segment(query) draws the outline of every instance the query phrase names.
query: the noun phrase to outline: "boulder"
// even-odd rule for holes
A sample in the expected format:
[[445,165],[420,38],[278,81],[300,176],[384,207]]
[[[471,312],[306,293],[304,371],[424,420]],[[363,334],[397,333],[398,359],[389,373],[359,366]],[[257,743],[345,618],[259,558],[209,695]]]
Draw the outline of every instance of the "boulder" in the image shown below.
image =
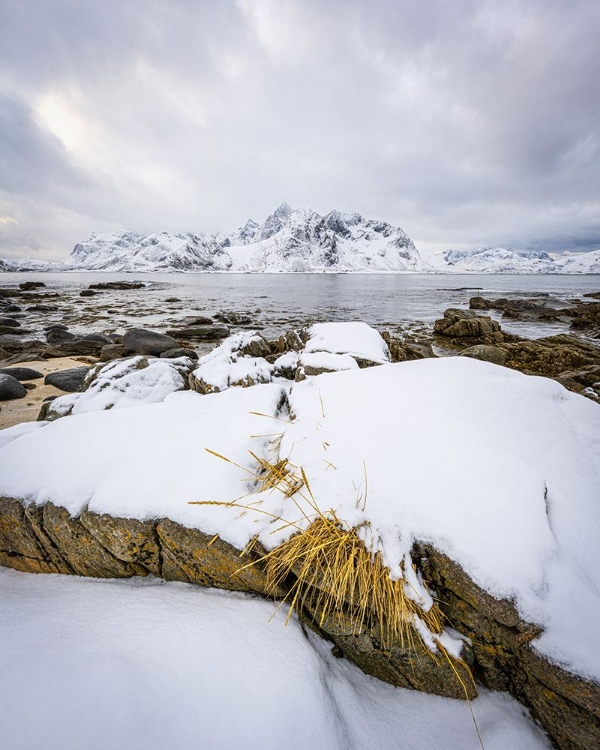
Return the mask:
[[55,328],[57,329],[48,330],[46,333],[46,340],[48,344],[53,345],[59,344],[65,342],[75,340],[75,335],[71,333],[67,330],[62,328]]
[[252,319],[249,314],[238,312],[218,312],[214,317],[218,320],[229,325],[247,325],[252,323]]
[[505,365],[507,357],[506,353],[502,349],[497,346],[486,345],[482,344],[473,346],[461,351],[459,356],[464,356],[469,357],[501,366]]
[[179,343],[171,336],[144,329],[134,329],[127,332],[123,337],[122,344],[126,353],[130,353],[159,356],[164,351],[179,347]]
[[29,291],[37,289],[46,287],[46,284],[42,282],[29,281],[27,282],[23,282],[19,284],[19,288],[24,291]]
[[21,323],[17,320],[13,318],[9,317],[0,316],[0,327],[15,328],[20,327]]
[[10,400],[23,398],[27,393],[27,389],[14,377],[8,374],[0,373],[0,401]]
[[443,319],[436,320],[434,324],[434,333],[449,339],[483,339],[488,338],[498,343],[503,340],[500,325],[487,316],[478,316],[474,311],[451,308],[445,311]]
[[90,297],[95,296],[100,293],[99,292],[92,289],[87,289],[80,291],[80,293],[79,293],[81,297]]
[[178,348],[171,349],[161,353],[160,358],[170,358],[189,357],[190,359],[197,360],[199,357],[198,353],[192,349],[187,348],[183,347],[176,347]]
[[0,368],[0,374],[9,375],[21,382],[42,378],[43,374],[31,368],[19,367],[14,367],[12,368]]
[[202,325],[189,326],[179,329],[172,329],[167,331],[167,335],[179,339],[208,340],[213,340],[225,338],[229,335],[229,327],[217,324],[200,324]]
[[71,368],[46,375],[44,384],[52,385],[66,392],[75,392],[79,391],[87,374],[90,369],[87,365],[81,367]]
[[99,358],[101,362],[107,362],[116,359],[121,358],[125,356],[125,350],[123,346],[119,344],[111,343],[112,344],[107,344],[102,347]]
[[54,312],[58,311],[58,307],[56,305],[42,304],[36,304],[28,307],[26,311],[33,312]]

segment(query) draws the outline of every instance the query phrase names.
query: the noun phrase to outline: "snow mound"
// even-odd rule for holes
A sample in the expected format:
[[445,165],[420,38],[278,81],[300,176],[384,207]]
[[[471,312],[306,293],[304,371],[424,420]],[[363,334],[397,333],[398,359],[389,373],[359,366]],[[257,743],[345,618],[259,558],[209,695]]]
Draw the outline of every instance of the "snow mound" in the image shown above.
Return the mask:
[[81,414],[93,411],[127,408],[145,403],[155,403],[163,401],[169,394],[185,388],[187,376],[192,368],[192,361],[184,357],[176,359],[157,359],[138,356],[120,360],[116,360],[103,365],[96,366],[86,378],[84,385],[89,384],[83,392],[69,394],[55,399],[51,404],[48,415],[50,419],[73,414]]
[[309,330],[309,337],[305,347],[305,352],[326,352],[334,354],[348,354],[355,358],[363,359],[382,364],[390,361],[390,352],[385,342],[378,331],[363,322],[340,322],[336,323],[322,323],[314,324]]
[[[16,750],[39,748],[50,750],[105,750],[110,747],[190,750],[200,748],[264,750],[334,750],[397,749],[399,736],[410,750],[477,750],[479,743],[465,703],[395,688],[367,676],[346,661],[332,658],[329,645],[303,629],[294,617],[286,629],[283,615],[270,622],[274,605],[246,596],[156,580],[108,581],[49,575],[41,576],[0,569],[0,720],[4,747]],[[550,744],[519,705],[508,696],[483,690],[473,706],[487,750],[549,750]]]
[[[75,416],[22,435],[0,449],[0,494],[40,503],[51,500],[78,514],[89,501],[91,510],[142,519],[166,517],[220,536],[240,549],[256,534],[267,548],[273,548],[293,532],[267,514],[273,514],[304,528],[308,523],[293,501],[277,490],[252,496],[262,513],[210,506],[188,506],[190,500],[232,501],[255,489],[252,474],[257,468],[248,452],[273,458],[273,439],[279,443],[279,457],[304,470],[321,511],[333,510],[351,526],[362,526],[365,542],[380,550],[393,576],[410,575],[409,557],[414,539],[429,542],[460,564],[475,582],[495,596],[513,599],[522,617],[543,627],[544,632],[533,644],[542,654],[584,676],[600,679],[600,660],[593,623],[600,620],[600,503],[600,407],[553,382],[467,358],[446,358],[402,363],[318,376],[293,385],[269,384],[204,396],[192,392],[172,394],[161,404]],[[279,412],[286,389],[291,420]],[[308,516],[314,511],[299,494],[294,498]],[[206,447],[232,460],[237,467],[202,450]],[[416,575],[409,583],[425,598]]]

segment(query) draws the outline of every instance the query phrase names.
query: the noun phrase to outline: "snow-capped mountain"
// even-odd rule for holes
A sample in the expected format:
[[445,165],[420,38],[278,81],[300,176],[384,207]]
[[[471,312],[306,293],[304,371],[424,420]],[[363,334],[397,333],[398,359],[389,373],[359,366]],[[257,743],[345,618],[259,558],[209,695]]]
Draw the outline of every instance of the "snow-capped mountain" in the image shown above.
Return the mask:
[[231,234],[171,234],[164,232],[146,234],[130,231],[115,233],[94,234],[87,240],[76,245],[66,262],[46,263],[36,260],[0,261],[0,271],[36,270],[40,271],[80,270],[126,272],[131,271],[264,272],[375,272],[537,274],[568,273],[600,273],[600,250],[556,259],[543,252],[530,252],[504,248],[482,247],[472,251],[448,250],[438,256],[425,252],[420,253],[403,230],[386,222],[367,219],[357,213],[347,214],[335,210],[323,216],[308,208],[294,208],[283,202],[262,224],[251,220]]
[[442,264],[449,270],[465,273],[487,273],[508,274],[521,273],[526,274],[557,273],[556,264],[552,257],[544,252],[521,251],[510,248],[502,248],[482,247],[471,251],[447,250],[441,256]]

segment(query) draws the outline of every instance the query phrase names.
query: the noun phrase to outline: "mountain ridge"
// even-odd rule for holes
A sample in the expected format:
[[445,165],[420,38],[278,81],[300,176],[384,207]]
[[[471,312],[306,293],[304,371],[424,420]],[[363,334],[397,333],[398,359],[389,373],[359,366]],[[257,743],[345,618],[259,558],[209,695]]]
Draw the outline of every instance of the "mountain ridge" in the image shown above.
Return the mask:
[[251,219],[232,233],[201,234],[160,232],[149,234],[132,231],[92,234],[88,240],[76,244],[67,260],[51,263],[32,259],[0,260],[0,271],[110,271],[114,272],[157,271],[167,272],[318,273],[360,272],[423,273],[501,273],[600,273],[600,250],[554,259],[546,253],[502,248],[484,247],[469,251],[448,249],[439,256],[419,251],[408,235],[400,228],[383,221],[368,219],[357,213],[345,213],[337,210],[321,215],[309,208],[294,208],[284,202],[260,224]]

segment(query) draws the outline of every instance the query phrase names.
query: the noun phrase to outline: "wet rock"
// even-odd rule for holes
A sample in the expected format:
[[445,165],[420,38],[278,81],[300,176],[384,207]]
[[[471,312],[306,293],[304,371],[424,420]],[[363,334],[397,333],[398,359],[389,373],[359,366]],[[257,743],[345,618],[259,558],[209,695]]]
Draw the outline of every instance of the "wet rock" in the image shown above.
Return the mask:
[[122,345],[126,353],[130,353],[159,356],[164,351],[179,347],[179,343],[171,336],[144,329],[134,329],[126,333],[123,337]]
[[486,310],[490,309],[489,302],[481,296],[476,296],[469,299],[469,308],[477,310]]
[[28,291],[46,287],[46,283],[40,282],[29,281],[27,282],[23,282],[19,284],[19,288],[24,291]]
[[253,322],[251,317],[248,313],[234,312],[219,312],[213,317],[223,323],[234,326],[251,324]]
[[111,281],[113,282],[108,282],[94,283],[89,285],[88,289],[93,290],[136,290],[145,288],[145,284],[141,282]]
[[112,344],[107,344],[102,347],[99,358],[101,362],[107,362],[112,360],[121,358],[125,356],[125,350],[123,346],[119,344],[110,343]]
[[17,367],[12,368],[0,368],[0,374],[9,375],[21,382],[42,378],[43,374],[38,371],[31,368]]
[[59,309],[56,305],[40,304],[36,304],[28,307],[26,311],[33,312],[55,312]]
[[178,339],[205,340],[216,340],[226,338],[229,334],[229,327],[217,324],[210,325],[206,324],[195,326],[189,326],[179,329],[172,329],[167,331],[167,335]]
[[0,327],[17,328],[21,326],[21,323],[17,320],[15,318],[0,316]]
[[66,392],[75,392],[79,391],[87,374],[90,369],[87,365],[81,367],[71,368],[46,375],[44,384],[52,385]]
[[46,349],[44,355],[45,358],[72,356],[98,356],[103,346],[102,342],[92,340],[78,339],[64,341]]
[[182,300],[176,297],[170,297],[165,299],[165,302],[170,303],[174,303],[181,302]]
[[161,353],[160,358],[170,358],[189,357],[190,359],[197,360],[199,357],[198,353],[192,349],[182,347],[178,347]]
[[12,313],[21,312],[22,308],[17,305],[13,304],[7,304],[2,307],[2,311]]
[[443,319],[436,320],[434,324],[434,333],[448,339],[480,339],[479,343],[487,343],[500,342],[504,339],[499,324],[486,316],[478,316],[473,310],[462,310],[452,308],[445,310]]
[[507,357],[506,353],[500,348],[498,346],[484,345],[476,345],[461,351],[459,356],[463,356],[472,358],[502,366],[506,363]]
[[56,396],[50,396],[44,399],[40,408],[36,421],[45,421],[49,419],[49,413],[51,402],[57,398]]
[[27,389],[14,377],[8,374],[0,373],[0,401],[19,399],[24,397],[27,393]]
[[83,341],[88,341],[97,342],[103,344],[109,344],[113,343],[111,338],[105,334],[95,333],[89,333],[79,338],[78,340]]
[[53,331],[51,332],[58,331],[66,331],[68,330],[68,326],[64,324],[59,323],[55,323],[48,326],[44,327],[44,331],[48,332]]
[[90,297],[95,296],[100,293],[99,292],[92,289],[87,289],[80,291],[79,295],[82,297]]
[[75,340],[76,336],[63,328],[57,329],[48,330],[46,333],[46,340],[48,344],[53,345],[59,344],[64,342],[69,341]]

